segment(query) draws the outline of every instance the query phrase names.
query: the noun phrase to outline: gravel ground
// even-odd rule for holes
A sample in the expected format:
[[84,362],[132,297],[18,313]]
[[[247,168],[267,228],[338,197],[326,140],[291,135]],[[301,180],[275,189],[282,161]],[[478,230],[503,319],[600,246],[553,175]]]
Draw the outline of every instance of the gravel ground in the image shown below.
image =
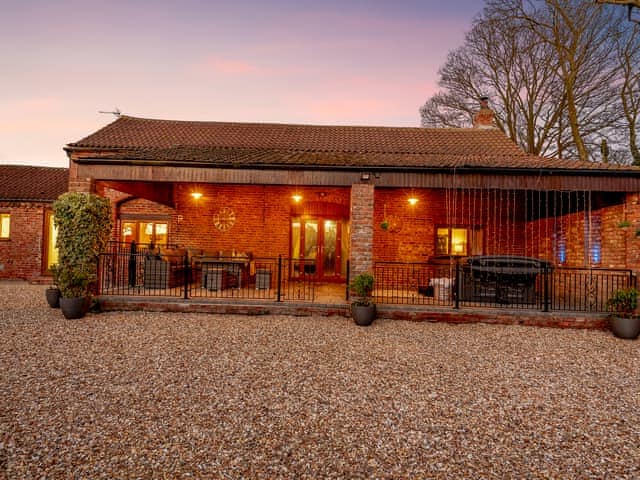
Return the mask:
[[484,325],[457,325],[379,320],[370,328],[357,327],[346,318],[249,317],[196,314],[128,313],[90,314],[82,320],[65,320],[59,311],[45,306],[44,287],[0,281],[0,477],[13,478],[221,478],[640,478],[639,341],[620,341],[607,332]]

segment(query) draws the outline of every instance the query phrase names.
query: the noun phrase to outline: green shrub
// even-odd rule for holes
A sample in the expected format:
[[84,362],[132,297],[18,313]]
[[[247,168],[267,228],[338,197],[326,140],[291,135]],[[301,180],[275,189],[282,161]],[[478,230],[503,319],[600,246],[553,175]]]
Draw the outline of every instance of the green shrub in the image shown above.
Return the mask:
[[637,309],[639,291],[634,286],[626,289],[622,289],[615,291],[611,298],[608,299],[607,304],[609,311],[616,316],[626,318],[631,318],[635,313],[636,307]]
[[368,305],[372,303],[372,293],[374,286],[374,278],[372,274],[368,273],[362,273],[353,278],[349,286],[350,291],[354,294],[354,303],[361,305]]
[[111,208],[109,200],[93,194],[76,192],[68,192],[60,196],[53,204],[54,222],[58,230],[56,245],[58,249],[58,262],[55,269],[55,279],[63,297],[68,298],[89,295],[92,286],[96,283],[99,254],[105,251],[110,236],[112,225]]

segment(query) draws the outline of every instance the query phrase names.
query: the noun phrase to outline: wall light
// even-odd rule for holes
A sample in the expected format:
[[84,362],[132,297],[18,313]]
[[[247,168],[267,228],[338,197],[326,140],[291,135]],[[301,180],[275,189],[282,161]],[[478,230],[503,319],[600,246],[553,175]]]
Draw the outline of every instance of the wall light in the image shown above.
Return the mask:
[[196,201],[200,199],[201,198],[203,194],[200,192],[192,192],[191,195]]
[[418,202],[419,201],[417,197],[412,196],[408,198],[408,202],[411,206],[415,206]]
[[292,196],[292,198],[295,203],[299,203],[302,199],[302,195],[301,195],[298,193],[294,193]]

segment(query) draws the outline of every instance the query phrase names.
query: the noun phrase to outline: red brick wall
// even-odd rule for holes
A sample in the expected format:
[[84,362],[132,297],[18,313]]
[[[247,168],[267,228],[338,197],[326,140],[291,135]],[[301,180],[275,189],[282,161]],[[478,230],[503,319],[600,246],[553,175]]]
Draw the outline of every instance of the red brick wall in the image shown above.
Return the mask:
[[[283,186],[218,185],[176,184],[173,192],[175,209],[143,199],[134,199],[117,204],[130,196],[112,189],[104,189],[105,196],[111,199],[114,209],[119,205],[118,215],[156,215],[169,217],[169,243],[201,249],[211,252],[228,251],[251,252],[258,257],[275,257],[279,255],[288,256],[290,252],[290,224],[293,205],[292,196],[295,191],[303,196],[302,202],[323,202],[343,205],[348,209],[349,201],[349,189],[313,187],[299,188]],[[219,231],[214,224],[213,218],[224,206],[234,211],[236,222],[229,231]],[[190,194],[196,190],[203,195],[196,201]],[[114,232],[120,232],[119,222]]]
[[[197,186],[197,190],[204,195],[197,201],[191,195],[195,187],[191,185],[177,185],[174,192],[176,208],[176,227],[171,241],[181,245],[186,245],[214,252],[222,250],[227,251],[252,252],[254,256],[263,257],[287,256],[290,252],[290,224],[293,206],[292,195],[297,192],[303,196],[302,202],[318,201],[348,205],[348,189],[315,187],[309,188],[298,188],[286,186],[210,185]],[[232,228],[227,231],[220,231],[215,227],[213,217],[224,207],[230,208],[235,213],[235,222]]]
[[[142,199],[121,202],[118,214],[164,215],[169,218],[169,242],[204,249],[212,252],[233,250],[251,252],[256,256],[269,257],[289,254],[292,195],[295,191],[303,195],[304,201],[324,202],[351,206],[351,226],[353,239],[354,212],[363,215],[359,221],[364,229],[358,235],[363,238],[351,242],[355,248],[351,257],[361,257],[362,268],[369,269],[371,261],[425,261],[433,258],[435,251],[435,227],[450,225],[460,226],[481,225],[484,229],[484,254],[509,254],[533,256],[557,262],[557,248],[558,232],[562,231],[566,248],[566,266],[588,266],[585,256],[584,212],[576,212],[563,217],[524,221],[526,201],[522,195],[512,191],[423,189],[375,188],[373,195],[373,224],[367,222],[368,185],[355,185],[353,198],[351,188],[339,188],[235,185],[208,185],[176,184],[172,195],[176,209]],[[629,195],[627,204],[603,208],[592,213],[601,218],[601,267],[640,269],[640,239],[634,235],[640,227],[640,203],[637,195]],[[229,231],[221,232],[213,225],[213,215],[223,207],[230,207],[236,215],[235,225]],[[104,194],[111,199],[114,206],[130,195],[103,187]],[[386,213],[387,218],[393,217],[398,223],[398,231],[383,230],[380,226]],[[366,231],[373,231],[372,259],[367,258]],[[420,200],[416,206],[410,206],[406,200],[411,192]],[[624,217],[631,221],[632,227],[622,229],[618,225]],[[204,195],[197,201],[190,195],[196,189]],[[119,224],[113,233],[119,232]]]
[[[375,192],[374,236],[374,251],[376,260],[414,262],[427,261],[435,256],[436,228],[450,226],[463,227],[482,226],[484,230],[484,254],[506,254],[523,255],[525,251],[524,209],[522,199],[513,192],[490,190],[479,191],[469,190],[419,189],[415,190],[395,188],[377,188]],[[387,217],[398,223],[399,229],[382,230],[381,225],[385,217],[385,212]],[[418,198],[418,203],[412,207],[407,201],[410,194]]]
[[41,276],[43,248],[42,244],[43,238],[45,209],[50,208],[50,204],[22,202],[18,203],[8,202],[0,202],[0,213],[7,213],[11,214],[10,239],[0,239],[0,278],[34,279]]

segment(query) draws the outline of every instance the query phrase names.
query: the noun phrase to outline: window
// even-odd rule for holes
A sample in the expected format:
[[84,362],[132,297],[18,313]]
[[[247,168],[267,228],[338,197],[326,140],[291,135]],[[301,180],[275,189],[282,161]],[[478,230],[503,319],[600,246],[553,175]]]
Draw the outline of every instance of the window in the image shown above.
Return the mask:
[[52,266],[58,263],[58,249],[56,248],[57,232],[57,228],[55,225],[53,212],[47,211],[46,215],[45,234],[44,244],[45,246],[44,255],[45,253],[45,259],[44,263],[46,272],[50,270]]
[[436,230],[436,246],[435,251],[436,255],[468,256],[469,255],[481,255],[483,252],[483,229],[480,227],[469,228],[463,227],[438,227]]
[[148,244],[153,243],[157,245],[166,245],[168,242],[168,225],[166,222],[148,221],[135,221],[131,220],[122,222],[121,235],[121,240],[125,243],[130,243],[133,239],[138,244]]
[[6,213],[0,213],[0,239],[6,239],[10,238],[10,214]]

